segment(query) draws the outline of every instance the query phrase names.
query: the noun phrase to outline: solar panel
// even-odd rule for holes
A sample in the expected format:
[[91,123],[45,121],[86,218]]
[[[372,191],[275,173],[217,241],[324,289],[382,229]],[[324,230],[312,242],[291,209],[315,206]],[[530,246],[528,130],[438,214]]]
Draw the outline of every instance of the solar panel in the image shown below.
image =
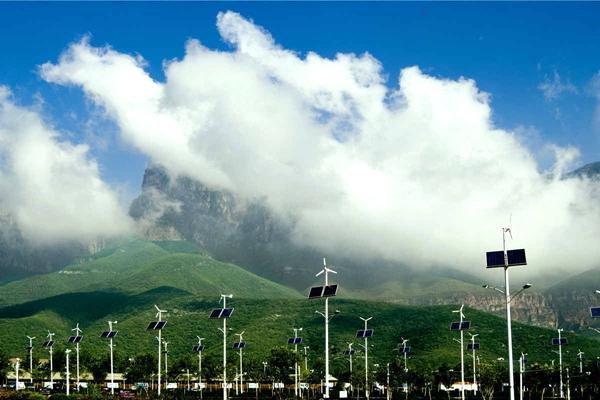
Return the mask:
[[460,322],[452,322],[450,327],[451,331],[458,331],[460,327]]
[[363,330],[358,330],[356,333],[356,337],[359,338],[364,338],[365,336],[365,331]]
[[507,257],[509,266],[514,266],[525,265],[527,264],[526,260],[525,249],[515,249],[511,250],[507,250]]
[[302,338],[300,337],[290,337],[292,338],[288,338],[288,344],[298,344],[302,343]]
[[237,342],[233,343],[233,349],[244,349],[246,346],[246,342]]
[[468,330],[470,327],[470,321],[463,321],[461,326],[461,330]]
[[560,341],[559,338],[553,338],[552,340],[552,344],[555,345],[564,345],[568,344],[568,342],[566,338],[560,338]]
[[221,314],[219,318],[229,318],[233,312],[234,310],[234,308],[225,308]]
[[105,331],[101,333],[100,337],[103,338],[114,338],[116,336],[117,332],[118,331]]
[[365,333],[364,332],[364,337],[372,337],[373,335],[373,331],[374,333],[373,329],[368,329],[364,331]]
[[479,350],[480,348],[480,343],[468,343],[467,345],[467,349],[470,350]]
[[487,268],[492,268],[503,267],[505,266],[504,257],[504,252],[502,251],[492,251],[490,252],[486,252]]
[[204,345],[195,345],[192,347],[192,351],[195,352],[202,352],[204,349]]
[[322,297],[331,297],[336,295],[338,286],[337,284],[333,284],[335,285],[331,285],[325,286],[323,292]]
[[80,343],[82,339],[82,336],[70,336],[68,340],[69,343]]
[[411,351],[411,347],[407,346],[407,347],[402,348],[402,353],[410,353]]
[[48,340],[44,342],[43,343],[43,347],[52,347],[54,342],[53,340]]
[[159,321],[153,321],[149,323],[146,329],[147,330],[154,330],[158,322]]
[[308,297],[310,299],[319,298],[322,296],[324,289],[324,287],[322,286],[317,286],[315,287],[311,287]]
[[103,338],[107,338],[109,333],[110,333],[109,331],[105,331],[101,333],[100,337]]
[[158,321],[155,328],[156,330],[160,330],[163,329],[167,322],[168,321]]
[[355,351],[356,350],[346,350],[344,351],[344,355],[350,356],[348,355],[354,355]]
[[218,319],[222,311],[222,309],[213,309],[209,317],[209,318]]
[[600,318],[600,307],[591,307],[590,309],[590,313],[592,318]]

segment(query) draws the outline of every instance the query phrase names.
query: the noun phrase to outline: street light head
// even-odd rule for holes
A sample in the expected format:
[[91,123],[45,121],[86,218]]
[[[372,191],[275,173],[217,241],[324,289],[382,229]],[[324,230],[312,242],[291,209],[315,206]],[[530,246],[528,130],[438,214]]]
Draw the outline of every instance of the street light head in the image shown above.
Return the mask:
[[337,314],[339,314],[341,311],[337,309],[336,309],[334,313]]
[[533,286],[532,285],[531,283],[527,283],[521,288],[526,289],[527,289]]

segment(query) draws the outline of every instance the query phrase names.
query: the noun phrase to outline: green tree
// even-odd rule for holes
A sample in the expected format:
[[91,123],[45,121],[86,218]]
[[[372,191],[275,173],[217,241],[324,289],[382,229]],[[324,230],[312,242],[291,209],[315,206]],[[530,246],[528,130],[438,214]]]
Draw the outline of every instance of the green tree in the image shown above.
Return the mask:
[[153,354],[142,354],[133,358],[127,369],[126,373],[126,377],[127,381],[134,383],[135,382],[145,382],[149,381],[157,366],[157,357]]

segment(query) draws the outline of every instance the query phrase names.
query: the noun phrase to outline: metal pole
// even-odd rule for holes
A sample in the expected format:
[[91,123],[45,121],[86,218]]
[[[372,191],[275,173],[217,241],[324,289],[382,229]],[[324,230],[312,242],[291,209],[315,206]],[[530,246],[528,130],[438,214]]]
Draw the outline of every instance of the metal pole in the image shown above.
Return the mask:
[[475,345],[475,337],[479,335],[478,334],[472,335],[471,334],[472,346],[473,368],[473,377],[474,393],[476,396],[477,392],[477,388],[476,369],[476,364]]
[[364,326],[365,336],[364,338],[365,342],[364,346],[365,350],[365,396],[368,400],[369,396],[369,392],[368,371],[368,339],[366,335],[366,331],[368,330],[368,321],[373,318],[371,317],[367,318],[367,319],[360,317],[360,319],[364,321]]
[[161,347],[162,343],[161,330],[158,330],[158,335],[157,339],[158,343],[158,362],[157,369],[158,367],[157,378],[157,386],[158,396],[160,396],[161,392],[161,372],[162,366],[161,355],[162,351]]
[[69,355],[70,351],[68,348],[66,351],[65,349],[66,357],[66,394],[67,396],[70,395],[70,384],[69,361]]
[[114,378],[113,359],[113,338],[110,338],[110,361],[111,381],[111,394],[114,394]]
[[238,334],[240,338],[239,341],[240,345],[239,349],[240,369],[239,383],[240,385],[240,393],[244,393],[243,388],[243,348],[242,350],[243,334],[245,332],[241,332],[243,333]]
[[295,367],[295,397],[298,397],[298,348],[296,338],[297,340],[298,334],[297,336],[298,330],[299,330],[303,329],[301,328],[293,328],[294,332],[295,356],[296,354]]
[[19,367],[20,359],[18,358],[16,358],[15,369],[15,373],[16,377],[15,382],[15,390],[18,391],[19,389]]
[[30,379],[30,383],[33,383],[33,362],[32,357],[33,345],[32,340],[36,338],[27,336],[29,340],[29,359]]
[[390,376],[389,363],[387,363],[387,379],[386,396],[387,400],[390,400]]
[[[328,302],[329,298],[327,296],[325,299],[325,391],[324,398],[330,398],[329,387],[329,323],[328,306]],[[328,273],[326,269],[325,274],[325,286],[328,286]],[[326,265],[326,262],[324,258],[324,265]]]
[[462,329],[463,316],[462,313],[462,308],[461,306],[460,324],[461,330],[460,328],[461,342],[460,344],[461,348],[461,396],[462,400],[465,400],[464,379],[464,332]]
[[560,398],[564,398],[563,386],[562,367],[562,348],[561,337],[561,333],[563,329],[558,329],[559,343],[559,367],[560,387]]
[[349,358],[350,376],[350,391],[353,392],[352,380],[353,370],[353,362],[352,347],[353,343],[348,343],[349,354]]
[[165,385],[165,389],[168,389],[168,342],[165,341],[163,342],[165,350],[164,352],[165,354],[165,367],[164,365],[165,371],[164,377]]
[[81,390],[80,389],[80,370],[79,365],[80,367],[79,360],[79,343],[76,343],[76,367],[77,381],[76,379],[77,391]]
[[[52,390],[53,388],[53,346],[52,344],[49,348],[50,362],[50,383]],[[55,333],[48,333],[49,341],[52,342],[54,334]]]
[[503,245],[504,259],[505,267],[504,265],[505,285],[506,313],[507,323],[508,348],[509,366],[509,386],[510,400],[515,400],[514,387],[514,369],[513,360],[512,337],[511,315],[510,298],[509,277],[508,272],[508,259],[506,249],[506,244],[505,235],[508,228],[503,228]]
[[519,360],[520,370],[520,375],[519,380],[520,380],[519,384],[520,388],[520,400],[523,400],[523,383],[524,363],[524,355],[522,352]]
[[581,375],[583,373],[582,362],[584,352],[583,354],[579,348],[578,352],[579,364],[579,371]]
[[[227,351],[227,346],[226,341],[227,335],[226,318],[223,318],[223,400],[227,400],[227,367],[226,363]],[[226,295],[221,295],[223,302],[223,308],[226,308]]]

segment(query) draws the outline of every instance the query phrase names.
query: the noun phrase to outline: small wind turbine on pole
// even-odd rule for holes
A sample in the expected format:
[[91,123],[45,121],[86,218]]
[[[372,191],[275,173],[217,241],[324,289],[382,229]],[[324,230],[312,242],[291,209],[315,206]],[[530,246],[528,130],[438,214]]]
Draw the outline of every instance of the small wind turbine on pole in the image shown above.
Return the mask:
[[373,336],[373,329],[368,329],[367,324],[368,326],[368,321],[374,317],[365,318],[359,317],[364,323],[364,330],[357,331],[356,338],[364,338],[364,344],[363,346],[365,350],[365,397],[369,400],[369,392],[368,371],[368,338]]
[[77,391],[79,391],[80,385],[80,379],[79,356],[79,345],[83,337],[81,335],[82,331],[79,327],[79,323],[77,323],[75,328],[70,330],[75,331],[75,335],[69,337],[68,342],[71,343],[75,343],[76,345],[76,383]]
[[52,390],[53,388],[53,346],[54,342],[53,338],[55,334],[48,331],[47,339],[43,344],[43,346],[49,349],[50,367],[50,384]]
[[113,324],[117,324],[117,321],[107,321],[109,326],[109,330],[102,332],[100,337],[105,339],[109,339],[110,360],[110,364],[111,384],[110,382],[111,390],[111,394],[114,394],[114,375],[113,344],[113,338],[117,335],[118,331],[113,331]]
[[451,325],[451,330],[456,332],[456,330],[460,331],[460,336],[461,364],[461,396],[462,400],[466,399],[465,398],[464,387],[464,331],[470,327],[470,321],[464,321],[464,316],[463,311],[464,305],[461,305],[460,309],[451,311],[454,313],[458,313],[460,317],[460,322],[453,322]]
[[31,337],[27,336],[27,337],[29,340],[29,344],[27,348],[27,349],[29,353],[29,359],[30,379],[30,383],[33,383],[33,360],[32,356],[33,346],[33,339],[35,339],[35,337]]
[[[330,398],[330,391],[329,380],[330,376],[329,371],[329,324],[330,320],[328,303],[329,297],[332,297],[336,295],[338,286],[337,284],[329,285],[329,281],[328,274],[330,273],[337,274],[337,272],[327,267],[326,260],[327,259],[323,258],[323,269],[315,275],[317,277],[324,274],[324,286],[311,287],[308,298],[310,299],[325,298],[325,312],[316,311],[316,313],[324,317],[325,343],[325,389],[324,398]],[[336,314],[340,311],[336,310]]]
[[244,350],[246,344],[243,340],[243,335],[246,331],[242,331],[242,332],[234,335],[239,336],[239,341],[240,342],[234,343],[233,348],[235,349],[239,349],[240,376],[239,379],[240,389],[240,393],[244,393],[243,388],[243,348]]
[[158,337],[157,335],[158,346],[157,383],[158,397],[161,393],[161,352],[162,338],[161,333],[163,329],[167,322],[162,319],[163,313],[167,313],[167,310],[161,310],[157,305],[153,305],[157,311],[155,318],[158,320],[154,321],[151,321],[147,327],[147,330],[150,331],[158,330]]
[[193,346],[192,349],[193,351],[198,353],[198,389],[200,392],[200,396],[202,400],[203,395],[202,386],[202,353],[204,349],[204,345],[202,345],[202,340],[205,340],[199,336],[197,336],[198,340],[198,344]]
[[223,308],[213,309],[210,314],[209,318],[216,319],[223,319],[223,328],[218,328],[223,334],[223,400],[227,400],[228,395],[227,392],[227,328],[226,320],[230,317],[234,310],[233,308],[226,308],[226,299],[229,298],[230,299],[234,296],[231,294],[226,295],[222,294],[219,302],[223,301]]

